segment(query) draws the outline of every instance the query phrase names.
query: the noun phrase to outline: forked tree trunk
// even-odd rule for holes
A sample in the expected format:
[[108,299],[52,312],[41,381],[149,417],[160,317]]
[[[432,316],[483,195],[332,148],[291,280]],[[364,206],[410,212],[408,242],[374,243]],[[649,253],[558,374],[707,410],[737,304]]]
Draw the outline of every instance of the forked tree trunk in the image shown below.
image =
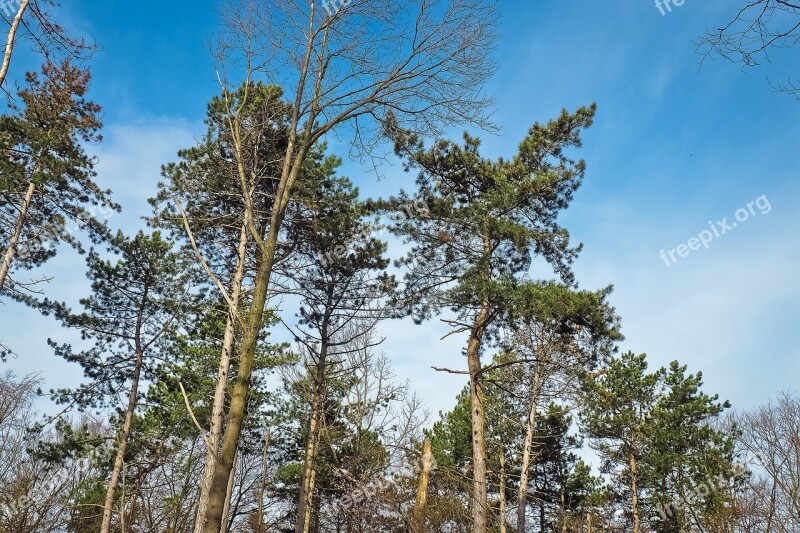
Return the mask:
[[110,533],[111,521],[115,497],[115,493],[124,465],[124,458],[131,430],[134,414],[138,399],[138,390],[141,373],[143,358],[143,350],[137,346],[135,357],[135,365],[132,377],[128,405],[126,411],[122,430],[111,476],[105,497],[104,503],[102,523],[100,533]]
[[231,362],[235,348],[236,321],[238,320],[238,309],[240,302],[242,283],[245,269],[246,249],[248,241],[247,230],[243,225],[241,231],[237,254],[237,267],[231,285],[230,305],[228,310],[216,383],[209,436],[204,467],[199,496],[197,516],[194,529],[194,533],[202,533],[205,523],[205,516],[208,504],[209,493],[212,481],[225,420],[225,401],[227,394]]
[[0,291],[2,291],[12,263],[17,251],[18,246],[35,190],[35,185],[32,181],[29,185],[22,203],[15,227],[1,265],[0,266]]
[[[9,68],[18,30],[25,12],[29,6],[30,0],[22,0],[19,4],[17,12],[11,23],[8,35],[2,62],[0,69],[0,87],[2,86],[6,78]],[[13,2],[6,2],[6,5],[11,5]]]
[[[263,320],[279,236],[290,194],[308,152],[308,147],[303,145],[295,155],[296,131],[291,129],[284,165],[272,212],[267,239],[261,245],[261,256],[254,280],[254,286],[251,304],[244,331],[237,378],[232,392],[227,422],[220,452],[216,463],[210,491],[203,533],[219,533],[221,529],[229,476],[234,462],[242,429],[256,351]],[[293,121],[292,129],[296,127],[296,121]]]
[[[230,475],[235,459],[244,420],[246,404],[259,336],[261,330],[277,245],[278,233],[285,211],[285,205],[282,209],[276,209],[273,213],[269,235],[262,252],[258,268],[255,275],[255,284],[251,305],[245,326],[237,378],[232,392],[227,422],[220,451],[214,469],[203,528],[203,533],[219,533],[222,529],[222,523]],[[275,198],[279,199],[283,197],[281,190],[286,186],[282,183]]]
[[[481,49],[491,22],[477,19],[475,36],[464,40],[460,13],[472,15],[471,2],[454,2],[439,24],[429,20],[425,2],[420,9],[420,38],[428,39],[430,46],[411,47],[405,59],[368,60],[363,68],[345,74],[340,82],[328,78],[339,61],[350,61],[347,53],[340,57],[337,51],[329,49],[328,32],[333,18],[319,15],[324,2],[302,2],[302,11],[307,10],[307,28],[299,28],[297,41],[278,43],[297,58],[294,99],[287,126],[288,138],[266,238],[250,228],[259,247],[260,263],[254,276],[251,303],[243,333],[239,367],[230,402],[224,435],[211,486],[203,533],[219,533],[224,504],[226,485],[241,435],[257,346],[262,328],[279,235],[292,190],[311,147],[339,126],[382,109],[390,109],[410,100],[431,101],[412,111],[414,121],[449,124],[451,118],[463,115],[483,121],[477,104],[484,99],[472,96],[472,85],[483,80],[486,60]],[[485,481],[477,480],[482,528],[476,533],[486,533]],[[467,67],[477,67],[476,76],[463,74],[464,69],[450,66],[455,57],[465,60]],[[254,169],[241,170],[245,159],[236,154],[242,184],[249,183]],[[241,146],[240,127],[229,131],[237,148]],[[478,337],[473,348],[473,363],[481,364],[477,355],[481,344]],[[476,406],[482,410],[480,386],[474,383]],[[351,91],[349,79],[366,83]],[[485,459],[475,466],[485,476]],[[431,77],[428,62],[440,73]],[[453,50],[446,44],[454,40],[460,44]],[[442,91],[450,88],[456,92],[444,97]],[[251,59],[252,48],[248,46],[243,51]],[[254,71],[249,67],[245,73],[248,80]],[[483,444],[482,422],[478,441]],[[361,79],[359,72],[369,74],[368,79]],[[253,17],[248,16],[244,24],[252,24]],[[310,66],[312,59],[318,64],[313,70]],[[485,450],[477,450],[478,454],[485,455]],[[408,43],[404,37],[397,42]],[[318,26],[322,17],[327,21]],[[276,2],[279,9],[284,2]],[[252,212],[252,204],[245,207]],[[246,192],[244,200],[250,203]]]
[[421,468],[418,481],[417,494],[412,516],[412,529],[413,533],[425,533],[426,529],[425,517],[429,479],[430,473],[432,466],[432,450],[430,440],[426,439],[423,444]]
[[526,529],[526,518],[528,486],[530,466],[532,461],[532,445],[537,414],[538,402],[539,367],[537,362],[537,365],[534,376],[534,388],[531,397],[530,406],[525,428],[526,432],[523,447],[520,478],[517,497],[517,518],[516,533],[525,533]]

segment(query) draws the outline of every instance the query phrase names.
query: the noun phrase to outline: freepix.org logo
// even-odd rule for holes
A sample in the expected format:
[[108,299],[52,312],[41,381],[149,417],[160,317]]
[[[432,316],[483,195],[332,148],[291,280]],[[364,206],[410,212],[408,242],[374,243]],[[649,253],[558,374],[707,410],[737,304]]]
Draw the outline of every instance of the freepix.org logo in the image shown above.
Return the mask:
[[668,13],[671,13],[673,6],[677,7],[681,7],[685,4],[685,0],[655,0],[655,4],[656,8],[660,11],[662,16],[664,16]]
[[772,206],[765,194],[748,203],[745,207],[739,208],[734,214],[735,221],[725,217],[715,222],[709,221],[709,227],[683,243],[669,250],[662,249],[659,253],[661,260],[669,267],[676,263],[681,258],[685,258],[692,252],[701,248],[708,249],[712,241],[735,229],[741,224],[755,216],[769,214],[772,210]]
[[329,16],[333,16],[341,9],[351,3],[352,0],[323,0],[322,3]]
[[19,9],[20,1],[18,0],[0,0],[0,8],[7,17],[11,17],[15,15]]

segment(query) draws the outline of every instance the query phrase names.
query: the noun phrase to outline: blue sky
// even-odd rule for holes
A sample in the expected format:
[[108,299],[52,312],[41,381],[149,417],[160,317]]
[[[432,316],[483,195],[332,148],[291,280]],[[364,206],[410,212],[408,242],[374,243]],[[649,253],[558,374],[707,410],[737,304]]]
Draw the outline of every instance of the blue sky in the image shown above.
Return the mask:
[[[796,265],[800,264],[799,213],[800,102],[771,90],[768,81],[781,82],[800,73],[800,49],[780,51],[766,67],[745,71],[725,61],[707,61],[702,67],[693,42],[705,29],[727,21],[737,3],[726,0],[689,0],[663,17],[651,0],[577,1],[502,1],[501,39],[495,52],[500,68],[487,87],[497,100],[494,119],[503,129],[499,135],[483,134],[485,155],[511,155],[531,123],[555,117],[562,109],[598,102],[597,122],[587,133],[581,155],[588,162],[587,180],[561,221],[586,248],[575,266],[578,280],[583,288],[617,287],[611,299],[623,318],[624,349],[648,353],[654,366],[676,359],[705,374],[706,389],[747,408],[794,387],[800,364],[800,284]],[[211,1],[123,2],[73,0],[59,10],[63,25],[94,38],[103,48],[93,60],[93,98],[104,107],[105,141],[91,150],[99,158],[99,179],[125,208],[110,224],[130,230],[142,226],[139,217],[150,212],[145,200],[154,192],[160,165],[174,159],[176,150],[202,136],[205,104],[218,89],[213,64],[204,44],[218,23]],[[433,411],[448,409],[465,381],[458,376],[436,374],[429,366],[464,367],[461,337],[438,341],[447,329],[436,321],[419,327],[405,322],[384,323],[385,349],[400,377],[408,380]],[[53,357],[45,342],[48,336],[63,342],[77,337],[28,309],[8,303],[0,309],[1,336],[22,355],[5,366],[19,373],[42,372],[46,388],[74,385],[81,372]],[[708,228],[708,221],[733,220],[736,211],[765,194],[772,211],[748,216],[748,220],[668,268],[659,257],[660,249],[670,250]],[[72,300],[86,289],[81,258],[65,253],[47,266],[53,296]],[[366,195],[389,194],[413,181],[397,165],[384,169],[388,179],[378,181],[353,161],[344,168]],[[14,79],[34,66],[23,53],[11,69]]]

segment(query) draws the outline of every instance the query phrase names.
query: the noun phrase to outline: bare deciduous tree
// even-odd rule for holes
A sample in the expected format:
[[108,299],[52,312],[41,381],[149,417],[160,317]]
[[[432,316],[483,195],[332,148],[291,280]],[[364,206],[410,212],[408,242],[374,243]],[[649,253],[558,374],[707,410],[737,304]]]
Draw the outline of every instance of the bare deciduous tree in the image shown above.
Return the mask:
[[785,392],[776,401],[737,416],[737,426],[742,433],[739,443],[747,455],[754,460],[753,477],[747,490],[756,496],[750,500],[760,501],[761,505],[749,505],[750,509],[758,509],[762,528],[755,531],[786,533],[800,530],[800,438],[800,399]]
[[[770,50],[793,47],[800,39],[800,3],[794,0],[748,0],[728,23],[719,28],[707,31],[699,40],[699,48],[704,56],[715,55],[748,68],[770,61]],[[800,84],[789,79],[784,85],[775,86],[776,90],[790,94],[800,99]]]
[[11,61],[20,31],[24,32],[26,37],[33,41],[34,47],[46,58],[51,61],[57,61],[54,57],[86,58],[97,48],[82,38],[71,37],[64,28],[55,22],[53,15],[45,8],[57,6],[52,0],[19,0],[15,12],[7,11],[14,3],[5,1],[5,16],[0,13],[0,17],[8,22],[9,28],[0,69],[0,88],[4,84],[11,65]]

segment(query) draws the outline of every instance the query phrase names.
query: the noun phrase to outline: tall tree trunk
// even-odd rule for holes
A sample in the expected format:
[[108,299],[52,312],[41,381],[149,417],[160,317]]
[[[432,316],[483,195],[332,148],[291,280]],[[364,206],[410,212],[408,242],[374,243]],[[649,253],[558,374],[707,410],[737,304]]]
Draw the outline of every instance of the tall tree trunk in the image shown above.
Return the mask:
[[264,504],[263,503],[269,476],[268,467],[268,454],[271,437],[271,433],[269,428],[266,433],[262,461],[262,476],[261,483],[258,494],[258,528],[256,533],[263,533]]
[[499,460],[500,464],[499,495],[499,529],[500,533],[506,533],[507,530],[506,525],[506,495],[505,464],[505,451],[502,447]]
[[432,450],[430,440],[426,439],[423,443],[422,460],[418,483],[416,499],[412,517],[412,529],[413,533],[425,533],[426,528],[425,517],[429,479],[430,473],[432,466]]
[[[2,63],[0,67],[0,87],[4,84],[9,68],[15,44],[16,35],[25,12],[29,5],[30,0],[23,0],[19,3],[19,7],[15,16],[11,23],[8,35]],[[11,5],[11,2],[6,2],[6,5]]]
[[316,393],[312,399],[311,413],[309,425],[309,433],[305,453],[304,468],[301,477],[301,486],[298,498],[298,504],[295,525],[295,533],[309,533],[313,496],[315,487],[316,471],[316,465],[319,443],[319,434],[321,422],[321,400]]
[[530,400],[530,406],[525,428],[526,432],[523,447],[523,452],[521,465],[520,480],[517,497],[517,516],[516,533],[525,533],[526,525],[527,498],[528,492],[529,472],[532,459],[532,445],[537,414],[538,402],[538,396],[539,368],[537,362],[534,378],[534,388]]
[[[488,533],[488,488],[486,462],[484,395],[482,378],[481,347],[484,333],[489,322],[490,306],[488,296],[484,296],[479,310],[471,327],[467,350],[467,356],[470,379],[470,388],[472,435],[472,456],[473,478],[472,503],[473,533]],[[484,254],[483,263],[482,281],[488,283],[491,278],[491,264],[492,246],[487,228],[484,224],[482,237]]]
[[35,185],[32,180],[29,185],[22,203],[15,227],[1,265],[0,266],[0,291],[2,291],[13,260],[17,252],[17,248],[24,227],[35,190]]
[[472,462],[473,472],[472,505],[473,533],[487,533],[488,527],[488,509],[485,435],[484,394],[481,371],[482,367],[480,356],[481,343],[488,314],[488,303],[485,301],[477,316],[472,328],[467,348],[467,355],[470,378],[471,420],[472,424]]
[[[293,110],[294,116],[280,180],[272,209],[267,239],[259,243],[260,257],[255,275],[252,300],[244,331],[237,378],[232,393],[226,426],[212,481],[203,533],[216,533],[220,532],[228,479],[236,454],[244,420],[245,410],[259,337],[263,323],[264,315],[279,236],[292,189],[310,148],[306,140],[303,145],[296,148],[295,144],[297,137],[297,110]],[[303,87],[301,83],[297,98],[301,100]],[[306,68],[311,52],[309,47],[306,59]],[[250,211],[250,221],[254,220]]]
[[227,422],[222,441],[222,446],[215,466],[203,530],[204,533],[219,533],[221,529],[229,478],[235,459],[244,419],[247,400],[259,335],[263,322],[263,318],[274,260],[277,238],[277,230],[268,243],[268,247],[263,256],[256,275],[253,300],[245,328],[237,377],[232,393]]
[[640,521],[638,505],[638,479],[637,462],[632,452],[629,456],[629,464],[631,476],[631,490],[633,521],[633,533],[640,533]]
[[320,329],[320,348],[313,377],[311,408],[307,441],[304,459],[304,467],[301,479],[301,488],[298,498],[297,514],[295,521],[295,533],[308,533],[310,529],[312,505],[313,504],[321,428],[324,417],[324,400],[323,396],[325,384],[329,337],[328,327],[333,308],[333,293],[330,286],[327,292],[326,310]]
[[111,476],[105,497],[102,522],[100,533],[110,533],[111,521],[116,490],[124,464],[124,457],[131,430],[134,414],[138,399],[138,390],[141,373],[143,358],[143,351],[141,347],[137,347],[135,358],[135,366],[132,378],[128,404],[126,411],[122,432],[119,443]]
[[[268,240],[264,244],[255,278],[255,283],[252,302],[245,326],[237,378],[232,392],[227,422],[212,480],[203,533],[220,533],[229,477],[234,462],[243,425],[247,400],[257,346],[262,325],[277,245],[279,228],[282,223],[285,207],[273,212]],[[283,197],[280,188],[275,204],[283,203],[278,199]]]
[[215,470],[225,419],[225,407],[231,362],[235,348],[235,333],[246,261],[246,252],[248,240],[246,227],[242,225],[237,252],[237,266],[231,285],[230,305],[228,309],[216,384],[212,410],[211,425],[208,440],[210,444],[206,451],[206,456],[200,490],[197,515],[194,529],[194,533],[202,533],[205,523],[205,516],[208,505],[209,493]]
[[[314,44],[315,3],[310,4],[309,23],[305,55],[300,70],[289,129],[289,137],[284,157],[280,179],[272,208],[267,238],[261,242],[259,235],[252,235],[260,247],[260,260],[254,279],[254,287],[250,310],[245,327],[236,382],[232,394],[225,431],[212,482],[203,533],[220,533],[228,477],[235,458],[242,429],[256,351],[273,270],[280,231],[293,188],[313,141],[309,135],[315,119],[314,112],[309,117],[301,132],[299,122],[303,97],[305,91]],[[237,156],[240,178],[244,184],[247,180],[247,173],[243,170],[243,159]],[[252,224],[254,217],[252,205],[246,197],[251,233],[255,233]],[[302,140],[298,142],[299,133],[304,133]],[[233,136],[238,148],[239,138]],[[319,83],[315,90],[319,95]]]

